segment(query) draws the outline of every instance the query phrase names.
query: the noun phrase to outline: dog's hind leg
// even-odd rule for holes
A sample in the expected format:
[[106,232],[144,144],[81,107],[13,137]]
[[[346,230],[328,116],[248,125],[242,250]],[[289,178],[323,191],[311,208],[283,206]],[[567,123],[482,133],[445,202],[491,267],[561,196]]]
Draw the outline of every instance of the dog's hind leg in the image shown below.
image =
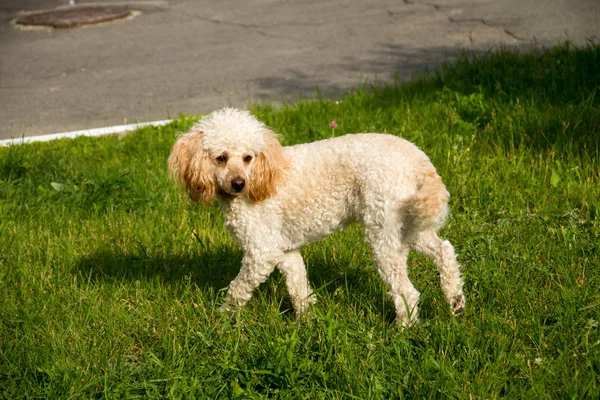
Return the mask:
[[407,263],[407,259],[410,248],[408,244],[402,243],[400,235],[397,230],[378,226],[365,226],[365,233],[366,239],[370,246],[373,257],[379,273],[389,288],[389,295],[395,306],[397,322],[404,326],[408,326],[417,321],[419,293],[413,285],[408,276]]
[[306,268],[299,250],[293,250],[285,253],[283,261],[278,265],[278,269],[281,271],[285,278],[287,287],[294,309],[298,315],[303,314],[312,303],[315,303],[316,299],[313,294],[308,281]]
[[439,271],[442,286],[445,298],[451,308],[453,314],[458,315],[463,312],[465,305],[465,298],[463,292],[463,283],[460,273],[460,268],[455,255],[454,249],[450,242],[441,240],[433,230],[426,230],[418,233],[413,240],[411,245],[414,250],[432,259]]

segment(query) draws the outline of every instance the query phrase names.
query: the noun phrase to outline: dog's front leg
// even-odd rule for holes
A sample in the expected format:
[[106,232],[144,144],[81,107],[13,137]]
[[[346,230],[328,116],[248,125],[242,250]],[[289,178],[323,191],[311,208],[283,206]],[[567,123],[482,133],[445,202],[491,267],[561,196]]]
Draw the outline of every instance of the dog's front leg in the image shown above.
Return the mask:
[[253,290],[266,280],[276,266],[283,258],[283,254],[273,255],[268,256],[262,255],[258,256],[250,254],[244,254],[240,271],[236,278],[231,282],[226,296],[225,303],[221,306],[220,311],[230,313],[234,313],[247,303],[251,298]]
[[294,309],[299,316],[306,312],[311,303],[316,303],[316,298],[313,294],[312,290],[307,279],[307,273],[305,265],[299,250],[285,252],[284,260],[277,266],[283,274],[285,278],[287,287]]

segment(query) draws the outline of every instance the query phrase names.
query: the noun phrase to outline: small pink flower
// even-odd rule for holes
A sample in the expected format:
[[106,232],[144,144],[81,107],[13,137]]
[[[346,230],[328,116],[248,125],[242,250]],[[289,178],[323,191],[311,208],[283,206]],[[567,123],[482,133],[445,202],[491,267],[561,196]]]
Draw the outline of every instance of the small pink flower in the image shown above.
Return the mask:
[[337,127],[337,126],[336,122],[332,120],[329,124],[329,127],[332,128],[332,129]]

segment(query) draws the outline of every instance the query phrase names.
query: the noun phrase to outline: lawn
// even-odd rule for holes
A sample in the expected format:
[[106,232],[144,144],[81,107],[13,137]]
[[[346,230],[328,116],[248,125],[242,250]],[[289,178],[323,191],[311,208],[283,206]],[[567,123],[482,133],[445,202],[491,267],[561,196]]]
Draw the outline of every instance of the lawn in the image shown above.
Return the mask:
[[412,140],[429,155],[451,192],[452,217],[440,234],[454,243],[464,272],[467,307],[463,317],[452,318],[444,300],[434,264],[417,254],[410,255],[410,274],[421,295],[421,323],[403,331],[395,325],[393,308],[375,271],[359,225],[302,249],[318,299],[311,317],[299,322],[292,311],[281,274],[274,273],[235,320],[217,312],[228,284],[238,271],[242,254],[223,226],[223,216],[218,208],[193,205],[168,178],[166,160],[174,140],[198,118],[183,116],[168,126],[142,129],[132,134],[12,146],[0,150],[0,398],[416,398],[600,398],[600,46],[575,47],[567,44],[535,54],[520,54],[505,50],[465,56],[428,74],[384,87],[365,87],[333,102],[325,99],[303,101],[280,108],[258,107],[253,112],[292,144],[355,132],[387,132]]

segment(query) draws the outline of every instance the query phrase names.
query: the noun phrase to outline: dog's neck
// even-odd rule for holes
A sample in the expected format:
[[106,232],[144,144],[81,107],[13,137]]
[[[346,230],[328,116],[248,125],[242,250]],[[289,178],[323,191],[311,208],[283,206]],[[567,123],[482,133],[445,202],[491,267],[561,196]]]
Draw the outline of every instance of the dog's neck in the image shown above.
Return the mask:
[[242,245],[243,241],[242,238],[247,237],[247,230],[253,226],[246,223],[249,220],[254,220],[261,207],[256,208],[256,203],[253,203],[248,197],[232,195],[224,192],[219,192],[216,197],[219,205],[225,216],[225,225],[238,243],[238,244]]

